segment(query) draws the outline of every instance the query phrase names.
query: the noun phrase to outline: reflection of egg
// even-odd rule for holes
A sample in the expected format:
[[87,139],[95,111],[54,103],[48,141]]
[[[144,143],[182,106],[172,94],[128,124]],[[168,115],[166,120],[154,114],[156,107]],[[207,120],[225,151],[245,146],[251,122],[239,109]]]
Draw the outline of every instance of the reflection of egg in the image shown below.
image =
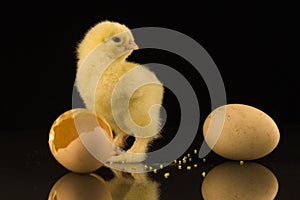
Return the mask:
[[214,200],[218,199],[227,200],[235,199],[252,200],[273,200],[278,192],[278,182],[274,174],[269,170],[265,167],[259,164],[255,163],[248,162],[241,166],[238,162],[228,162],[217,166],[210,171],[204,179],[202,185],[202,195],[205,200]]
[[[101,116],[97,116],[92,112],[82,109],[73,109],[64,113],[56,119],[51,128],[49,136],[49,145],[53,155],[58,162],[71,171],[81,173],[87,173],[96,170],[102,166],[104,161],[112,154],[112,132],[109,125]],[[102,164],[99,160],[103,161]]]
[[[212,149],[215,152],[223,157],[235,160],[250,160],[259,158],[265,156],[275,149],[279,141],[280,134],[278,128],[272,118],[260,110],[250,106],[239,104],[231,104],[222,106],[214,110],[206,119],[203,128],[203,132],[207,143]],[[214,146],[215,136],[211,137],[213,135],[217,134],[216,127],[222,125],[224,119],[225,121],[220,136],[217,141],[217,142]],[[226,110],[225,119],[222,117]],[[208,132],[210,132],[210,137],[208,137]]]
[[76,174],[72,173],[69,173],[58,180],[54,185],[51,190],[49,194],[48,200],[88,200],[86,199],[93,200],[112,200],[111,194],[107,185],[105,181],[99,176],[95,174],[85,175]]

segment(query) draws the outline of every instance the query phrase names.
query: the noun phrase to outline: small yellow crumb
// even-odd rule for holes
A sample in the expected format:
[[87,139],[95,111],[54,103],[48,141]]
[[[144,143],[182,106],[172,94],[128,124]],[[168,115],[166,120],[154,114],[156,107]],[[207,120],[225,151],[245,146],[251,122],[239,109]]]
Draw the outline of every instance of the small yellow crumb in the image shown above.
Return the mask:
[[187,157],[190,157],[190,154],[187,154]]
[[183,160],[186,160],[188,158],[185,156],[184,155]]
[[189,158],[190,163],[192,160],[192,158]]
[[114,162],[109,162],[110,165],[114,164],[112,163]]
[[191,166],[187,166],[187,170],[191,170]]
[[147,169],[149,167],[146,165],[144,165],[144,168]]
[[206,175],[206,173],[204,172],[202,172],[202,176],[205,177]]
[[194,149],[194,154],[197,154],[197,149]]
[[197,164],[194,164],[194,167],[197,168]]
[[170,173],[165,173],[164,176],[166,179],[170,176]]
[[244,161],[240,161],[240,165],[243,165],[244,163]]
[[179,159],[178,164],[181,164],[181,161]]
[[203,158],[203,162],[205,163],[206,162],[206,158]]
[[177,162],[177,160],[174,160],[175,165]]
[[157,169],[155,169],[152,171],[156,174],[157,173]]
[[149,166],[149,170],[152,170],[152,166]]
[[181,165],[180,165],[178,165],[178,169],[180,169],[181,171],[182,167]]
[[186,162],[186,160],[181,161],[185,164]]
[[163,164],[160,164],[160,169],[163,169]]

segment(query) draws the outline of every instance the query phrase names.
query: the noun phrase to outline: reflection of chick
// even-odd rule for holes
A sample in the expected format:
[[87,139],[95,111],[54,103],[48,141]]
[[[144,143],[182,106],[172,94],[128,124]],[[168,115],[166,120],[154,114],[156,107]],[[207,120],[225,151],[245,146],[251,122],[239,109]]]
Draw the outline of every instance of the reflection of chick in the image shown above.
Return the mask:
[[145,200],[158,200],[159,198],[159,185],[157,182],[150,180],[146,173],[141,173],[137,174],[133,174],[134,178],[133,179],[130,175],[126,174],[122,176],[117,176],[107,183],[108,186],[112,195],[112,199],[115,200],[138,200],[142,199]]
[[[132,147],[127,151],[134,153],[142,153],[138,154],[123,153],[117,156],[112,157],[109,161],[118,162],[124,161],[127,162],[139,162],[144,160],[148,145],[154,138],[158,137],[160,128],[160,112],[159,107],[151,107],[156,104],[161,105],[163,97],[163,87],[157,79],[154,73],[142,66],[139,67],[138,73],[133,74],[119,85],[120,89],[115,92],[116,100],[114,104],[115,108],[121,111],[113,116],[112,109],[112,91],[123,75],[129,75],[129,71],[137,67],[139,65],[125,60],[137,47],[132,34],[126,26],[116,23],[107,21],[98,24],[89,31],[79,45],[78,52],[77,88],[88,109],[94,109],[100,114],[106,118],[116,135],[113,143],[117,146],[122,147],[129,134],[135,135],[135,141]],[[131,96],[129,87],[149,78],[160,84],[150,84],[139,87]],[[129,106],[129,111],[132,121],[126,118],[123,110],[124,100],[130,99]],[[126,126],[126,132],[117,125],[116,121],[123,121],[122,127]],[[139,126],[145,128],[141,131],[131,124],[133,120]],[[148,113],[151,108],[151,119]]]

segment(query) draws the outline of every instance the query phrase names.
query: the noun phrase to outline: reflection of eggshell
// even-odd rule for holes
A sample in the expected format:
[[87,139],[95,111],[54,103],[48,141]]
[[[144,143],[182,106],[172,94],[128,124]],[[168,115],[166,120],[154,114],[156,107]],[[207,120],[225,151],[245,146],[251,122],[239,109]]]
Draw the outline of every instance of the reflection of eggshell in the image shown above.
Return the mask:
[[[278,144],[280,136],[278,128],[272,118],[260,110],[250,106],[239,104],[231,104],[222,106],[214,110],[206,119],[203,128],[203,132],[207,143],[214,152],[226,158],[237,160],[250,160],[260,158],[272,152]],[[220,129],[221,133],[215,144],[214,142],[218,136],[218,135]],[[222,127],[224,128],[218,129],[218,127]]]
[[53,155],[58,162],[71,171],[81,173],[86,173],[94,171],[101,167],[106,160],[111,156],[113,150],[112,143],[112,132],[108,123],[101,117],[91,112],[84,109],[73,109],[64,113],[56,119],[51,128],[49,136],[49,145]]
[[228,162],[217,166],[210,171],[204,179],[202,185],[202,195],[205,200],[214,200],[218,199],[227,200],[237,199],[250,200],[273,200],[278,192],[278,182],[274,174],[270,170],[263,166],[256,163],[246,162],[243,166],[236,162]]
[[49,195],[48,200],[101,200],[112,200],[111,194],[105,181],[99,176],[95,174],[85,175],[76,174],[72,173],[69,173],[58,180],[54,185],[51,190]]

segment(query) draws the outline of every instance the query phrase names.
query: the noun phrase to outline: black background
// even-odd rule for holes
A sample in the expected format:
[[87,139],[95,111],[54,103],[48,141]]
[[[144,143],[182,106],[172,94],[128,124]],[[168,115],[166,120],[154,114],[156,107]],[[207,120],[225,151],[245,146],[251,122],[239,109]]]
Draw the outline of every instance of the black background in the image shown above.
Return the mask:
[[[116,2],[103,2],[94,3],[86,2],[74,3],[66,5],[43,2],[39,4],[21,4],[1,5],[2,10],[0,19],[1,25],[1,76],[0,80],[1,90],[1,125],[0,129],[2,158],[1,169],[8,172],[3,181],[9,188],[9,193],[19,197],[27,193],[34,200],[36,195],[46,197],[51,187],[60,176],[67,172],[54,159],[49,151],[47,143],[49,130],[54,120],[62,113],[72,108],[72,92],[76,69],[76,46],[88,29],[100,21],[109,20],[120,22],[131,28],[154,26],[177,30],[191,37],[204,47],[217,65],[225,83],[228,103],[241,103],[251,105],[262,110],[272,117],[278,125],[281,132],[281,140],[279,146],[270,155],[257,161],[272,164],[267,166],[277,175],[280,185],[279,197],[290,199],[297,196],[299,169],[295,163],[299,160],[298,146],[300,117],[300,94],[298,73],[299,63],[297,59],[296,31],[298,24],[296,6],[285,4],[264,4],[260,2],[242,3],[238,2],[224,3],[202,3],[198,5],[187,2],[162,4],[150,1],[143,1],[136,3]],[[199,147],[203,140],[201,132],[202,123],[210,111],[210,102],[207,89],[200,75],[196,74],[191,65],[178,56],[164,51],[147,49],[134,52],[129,59],[141,63],[156,62],[166,64],[182,73],[190,82],[198,95],[201,112],[198,140],[194,143],[194,147]],[[157,142],[161,145],[172,138],[167,133],[177,126],[180,117],[179,108],[176,97],[168,90],[165,95],[164,106],[168,112],[168,126],[163,139]],[[162,196],[178,197],[177,192],[172,188]],[[225,160],[211,152],[209,156],[210,160],[217,159],[220,163]],[[201,196],[198,188],[196,195]],[[276,161],[288,161],[287,164]],[[178,178],[178,182],[185,180]],[[171,187],[166,183],[164,187]],[[21,193],[14,193],[17,189]]]
[[[126,24],[130,28],[152,26],[170,28],[181,32],[193,38],[205,48],[217,65],[223,78],[226,88],[228,103],[242,103],[254,106],[266,112],[278,123],[296,123],[300,122],[299,93],[299,82],[297,72],[298,67],[295,61],[295,42],[293,38],[296,27],[296,15],[292,9],[292,5],[263,5],[256,3],[207,4],[203,3],[199,5],[173,3],[169,6],[148,2],[144,2],[140,5],[116,3],[111,5],[98,2],[97,4],[71,5],[50,4],[36,5],[18,5],[3,7],[7,14],[1,13],[1,72],[1,85],[2,89],[1,108],[2,118],[1,129],[48,129],[57,116],[72,107],[72,88],[75,80],[76,62],[76,46],[88,29],[99,21],[110,20]],[[169,65],[184,74],[194,87],[200,100],[201,115],[204,119],[209,112],[209,99],[206,87],[200,76],[194,76],[193,69],[178,56],[153,50],[141,50],[134,53],[129,59],[142,63],[157,62]],[[165,107],[174,107],[172,98],[166,95]]]

